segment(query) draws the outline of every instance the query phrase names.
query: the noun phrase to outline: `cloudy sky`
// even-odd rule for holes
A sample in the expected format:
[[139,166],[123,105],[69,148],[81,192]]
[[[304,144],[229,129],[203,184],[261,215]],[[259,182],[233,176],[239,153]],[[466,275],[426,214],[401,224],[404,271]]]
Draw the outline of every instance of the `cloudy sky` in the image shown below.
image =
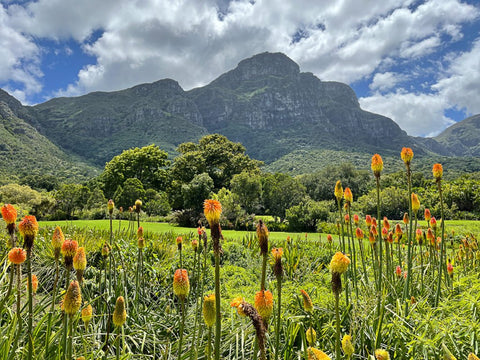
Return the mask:
[[362,108],[391,117],[411,135],[428,136],[434,135],[453,123],[480,111],[480,0],[330,0],[255,0],[48,0],[22,1],[0,0],[0,86],[26,104],[35,104],[56,96],[74,96],[97,90],[109,91],[166,78],[174,78],[186,90],[208,83],[243,59],[264,51],[283,52],[300,65],[302,71],[311,71],[322,80],[347,82],[356,92]]

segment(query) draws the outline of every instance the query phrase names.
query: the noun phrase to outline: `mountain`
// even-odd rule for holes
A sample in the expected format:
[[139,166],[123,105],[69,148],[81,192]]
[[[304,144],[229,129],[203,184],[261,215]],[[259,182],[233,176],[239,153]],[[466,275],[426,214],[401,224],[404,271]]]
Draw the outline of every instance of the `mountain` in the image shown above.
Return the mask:
[[178,144],[186,141],[195,140],[208,133],[202,125],[202,118],[194,104],[175,80],[166,79],[149,84],[142,84],[129,89],[113,92],[95,92],[83,96],[70,98],[56,98],[33,107],[36,116],[33,125],[43,134],[48,137],[58,146],[70,153],[76,154],[90,160],[94,164],[102,167],[116,155],[126,149],[148,145],[154,143],[171,154]]
[[97,173],[97,170],[81,161],[78,157],[73,157],[68,155],[35,129],[32,125],[26,123],[34,121],[35,112],[31,112],[29,108],[25,107],[17,100],[4,91],[0,89],[0,159],[0,183],[13,182],[20,176],[40,174],[50,174],[62,179],[70,178],[85,179]]
[[435,137],[436,141],[445,147],[449,155],[480,157],[480,114],[477,114],[461,121],[451,126]]
[[[283,53],[262,53],[241,61],[237,67],[225,73],[205,86],[186,91],[174,80],[166,79],[114,92],[94,92],[83,96],[56,98],[32,107],[25,107],[8,95],[3,101],[17,123],[30,126],[29,130],[44,141],[46,136],[62,160],[74,155],[100,169],[114,156],[129,148],[154,143],[174,156],[176,147],[182,142],[198,140],[201,136],[211,133],[219,133],[245,145],[249,155],[266,163],[266,169],[294,173],[312,172],[330,162],[349,161],[369,165],[370,156],[376,152],[398,164],[399,152],[403,146],[412,147],[417,159],[431,160],[440,156],[457,155],[476,156],[480,129],[472,119],[455,125],[437,137],[428,139],[411,137],[389,118],[362,110],[354,92],[347,84],[320,80],[311,73],[301,72],[299,66]],[[471,158],[468,166],[480,169],[480,159]]]

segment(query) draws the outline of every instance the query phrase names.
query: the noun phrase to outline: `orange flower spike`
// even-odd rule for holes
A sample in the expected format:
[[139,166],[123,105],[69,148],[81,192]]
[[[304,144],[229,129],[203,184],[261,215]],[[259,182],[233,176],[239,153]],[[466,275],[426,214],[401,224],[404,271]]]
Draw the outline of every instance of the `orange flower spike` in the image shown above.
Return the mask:
[[388,233],[388,229],[385,227],[383,227],[382,230],[382,237],[385,241],[387,239]]
[[387,242],[391,244],[393,243],[393,233],[390,231],[388,234],[387,238]]
[[417,229],[416,232],[416,238],[417,242],[419,242],[420,243],[423,239],[423,233],[421,229]]
[[403,147],[401,153],[401,157],[404,162],[407,166],[409,166],[414,155],[412,149],[410,148]]
[[390,225],[387,217],[384,217],[383,222],[384,229],[385,227],[388,231],[390,229]]
[[281,259],[283,255],[283,248],[273,248],[271,252],[273,257],[276,261]]
[[359,222],[359,217],[356,213],[355,215],[354,213],[353,220],[355,224],[355,226],[358,226]]
[[173,290],[175,295],[180,298],[183,299],[188,296],[190,288],[188,273],[186,269],[177,269],[174,275]]
[[39,227],[35,216],[27,215],[23,219],[18,225],[19,231],[24,238],[24,249],[30,249],[33,247],[33,243],[39,229]]
[[18,265],[23,263],[26,259],[26,251],[22,248],[13,248],[9,251],[8,255],[9,261],[14,264]]
[[176,241],[177,245],[182,243],[183,241],[183,240],[182,236],[178,236],[176,239]]
[[332,244],[333,238],[331,234],[328,234],[327,236],[327,240],[330,244],[331,242]]
[[434,243],[435,241],[435,237],[433,232],[431,228],[430,227],[427,231],[427,235],[426,236],[428,241],[429,239],[430,243]]
[[312,312],[313,310],[313,304],[311,299],[309,295],[305,290],[301,289],[300,291],[303,299],[304,309],[307,312]]
[[256,293],[255,298],[255,307],[262,318],[265,322],[267,322],[271,315],[273,311],[273,294],[268,290],[261,290]]
[[436,229],[437,225],[437,221],[436,221],[435,217],[431,217],[430,222],[430,226],[434,229]]
[[442,165],[437,163],[433,165],[433,169],[432,170],[433,176],[436,180],[437,182],[441,180],[443,176],[443,169]]
[[14,224],[17,218],[17,212],[15,208],[10,204],[4,204],[1,209],[2,216],[4,220],[7,225],[12,224]]
[[377,226],[377,220],[374,216],[372,219],[372,226],[378,227]]
[[403,234],[403,232],[401,228],[400,224],[396,224],[395,229],[395,234],[398,236]]
[[244,301],[243,297],[239,296],[230,301],[232,302],[230,303],[231,307],[233,307],[237,308],[237,310],[238,314],[242,316],[246,316],[245,312],[243,311],[243,307],[241,306],[244,302]]
[[409,217],[408,213],[404,213],[403,220],[403,222],[406,226],[409,222]]
[[400,278],[402,275],[402,270],[400,266],[398,264],[396,267],[395,274],[398,275],[396,276]]
[[192,248],[194,252],[196,252],[198,248],[198,240],[194,239],[193,239],[191,243]]
[[64,235],[60,227],[58,226],[57,226],[54,231],[52,236],[52,240],[51,243],[53,248],[55,252],[60,252],[60,250],[65,239]]
[[429,222],[432,216],[431,217],[431,213],[429,209],[427,208],[425,208],[424,215],[425,220],[428,222]]
[[447,271],[450,276],[453,276],[453,272],[454,270],[453,266],[450,261],[449,259],[447,267]]
[[[38,279],[37,275],[33,274],[32,275],[32,293],[35,295],[38,289]],[[28,283],[27,281],[27,289],[29,288]]]
[[357,228],[356,231],[356,235],[357,239],[362,239],[364,238],[364,234],[362,230],[359,228]]
[[374,154],[371,161],[371,168],[376,178],[380,177],[380,175],[383,169],[383,161],[380,155],[378,154]]
[[343,188],[340,180],[339,179],[336,183],[334,191],[334,194],[338,202],[339,201],[340,201],[343,196]]
[[373,244],[371,245],[375,244],[376,240],[376,236],[374,235],[372,231],[370,231],[369,234],[369,240],[370,244]]
[[344,217],[345,221],[345,223],[348,223],[350,219],[349,215],[347,213]]
[[68,239],[63,242],[61,250],[63,256],[66,257],[74,257],[78,248],[78,244],[77,241],[69,239]]
[[368,228],[370,228],[370,227],[372,223],[372,217],[370,215],[366,215],[365,220],[365,222]]
[[353,195],[351,189],[348,187],[346,187],[344,193],[344,198],[347,203],[350,204],[353,202]]
[[420,203],[418,197],[415,193],[413,193],[411,194],[412,210],[414,214],[418,214],[417,213],[420,207]]
[[374,225],[372,225],[370,230],[375,237],[379,236],[378,235],[377,227]]
[[137,230],[137,239],[142,238],[143,238],[144,234],[144,230],[142,226],[140,226]]
[[204,201],[204,214],[211,227],[215,224],[218,224],[219,222],[222,211],[222,207],[219,201],[211,199]]

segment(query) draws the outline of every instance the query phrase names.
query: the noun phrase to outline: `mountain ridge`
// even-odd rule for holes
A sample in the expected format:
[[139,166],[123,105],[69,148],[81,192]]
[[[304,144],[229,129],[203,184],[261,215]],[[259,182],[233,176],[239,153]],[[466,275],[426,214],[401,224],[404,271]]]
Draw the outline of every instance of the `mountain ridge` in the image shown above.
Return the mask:
[[[196,140],[209,133],[219,133],[245,145],[249,155],[268,164],[285,164],[289,158],[296,159],[305,151],[321,154],[325,151],[348,152],[366,155],[378,152],[387,156],[397,156],[403,146],[412,147],[417,156],[431,157],[437,155],[476,156],[480,151],[474,145],[461,147],[457,141],[459,130],[454,131],[447,129],[436,138],[418,138],[410,136],[390,118],[361,109],[355,92],[347,84],[321,80],[311,73],[301,71],[298,65],[284,54],[265,52],[240,61],[237,67],[221,75],[204,86],[186,91],[173,79],[163,79],[112,92],[93,92],[81,96],[55,98],[34,106],[25,106],[1,89],[0,101],[18,120],[26,123],[64,152],[100,168],[114,156],[126,149],[155,143],[172,156],[179,143]],[[472,137],[480,140],[480,130]],[[461,122],[451,127],[462,129]]]

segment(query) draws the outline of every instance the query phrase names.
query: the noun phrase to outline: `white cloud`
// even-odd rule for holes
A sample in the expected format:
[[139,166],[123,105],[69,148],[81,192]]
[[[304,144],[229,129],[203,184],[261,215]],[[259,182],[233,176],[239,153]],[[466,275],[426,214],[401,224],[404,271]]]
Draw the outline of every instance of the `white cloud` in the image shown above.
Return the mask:
[[371,83],[369,86],[371,90],[377,90],[383,92],[391,89],[401,82],[407,79],[407,76],[400,74],[392,72],[387,72],[383,73],[376,73],[373,78]]
[[[445,109],[454,108],[465,111],[468,115],[480,113],[480,102],[477,97],[480,92],[480,37],[474,43],[470,50],[456,55],[448,54],[447,59],[449,64],[439,76],[436,83],[430,87],[434,91],[427,94],[409,93],[403,90],[382,94],[377,92],[371,96],[358,99],[363,109],[389,116],[411,135],[426,136],[434,136],[453,123],[453,120],[444,115]],[[372,84],[375,83],[375,76]]]
[[[95,90],[115,90],[164,78],[174,78],[186,89],[203,85],[234,66],[241,60],[263,51],[282,51],[301,65],[302,71],[311,71],[323,80],[335,80],[349,83],[372,77],[371,90],[385,93],[414,78],[416,74],[404,74],[398,69],[392,70],[393,66],[414,61],[440,50],[446,37],[450,43],[462,39],[462,24],[478,19],[479,9],[459,0],[426,0],[419,5],[416,0],[364,0],[320,1],[300,0],[294,1],[259,0],[255,1],[198,0],[39,0],[25,5],[10,4],[0,10],[0,43],[3,39],[4,23],[11,36],[19,37],[4,45],[8,60],[0,59],[0,65],[10,60],[5,66],[0,66],[0,83],[18,77],[32,91],[41,84],[41,74],[33,68],[38,65],[39,49],[32,38],[45,38],[57,40],[59,44],[68,39],[75,39],[86,52],[96,58],[96,62],[84,67],[65,89],[58,89],[56,95],[76,95]],[[467,66],[479,73],[474,56],[442,60],[438,65],[448,63],[434,89],[439,94],[417,95],[398,92],[362,98],[362,104],[372,110],[391,116],[411,134],[428,134],[434,120],[439,127],[443,127],[450,122],[443,115],[443,109],[454,106],[476,109],[475,76],[471,76],[470,91],[466,88],[468,75],[460,69]],[[291,38],[300,30],[309,35],[294,43]],[[413,104],[407,117],[399,106]],[[431,119],[427,126],[422,126],[417,118]],[[99,39],[91,38],[95,31],[102,33]],[[31,69],[25,69],[26,59],[35,59],[29,62]],[[422,106],[421,100],[432,106],[430,110]],[[440,100],[449,100],[442,105]]]
[[12,93],[21,100],[25,101],[27,95],[39,92],[42,87],[38,79],[43,75],[39,67],[40,53],[39,49],[31,39],[18,31],[11,25],[9,17],[3,5],[0,8],[0,49],[2,49],[2,53],[0,57],[0,83],[5,83],[12,82],[16,84],[16,88],[5,86],[6,90]]

